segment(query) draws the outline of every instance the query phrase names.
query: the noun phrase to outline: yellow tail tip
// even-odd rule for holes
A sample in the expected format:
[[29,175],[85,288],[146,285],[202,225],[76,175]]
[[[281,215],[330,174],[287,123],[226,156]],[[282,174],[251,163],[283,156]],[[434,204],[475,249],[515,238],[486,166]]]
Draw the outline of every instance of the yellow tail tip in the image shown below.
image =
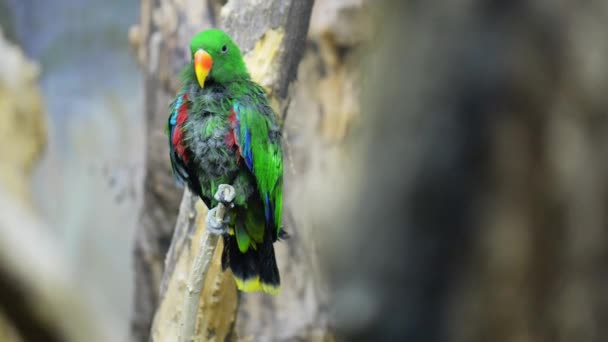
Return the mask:
[[240,291],[247,292],[253,292],[262,291],[274,295],[278,295],[280,292],[280,286],[276,285],[268,284],[261,282],[259,276],[249,279],[241,279],[234,277],[237,287]]

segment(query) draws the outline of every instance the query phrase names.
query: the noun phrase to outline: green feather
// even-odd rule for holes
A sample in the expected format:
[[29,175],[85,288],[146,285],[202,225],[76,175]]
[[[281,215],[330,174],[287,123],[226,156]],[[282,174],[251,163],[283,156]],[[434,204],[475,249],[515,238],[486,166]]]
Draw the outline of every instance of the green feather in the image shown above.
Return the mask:
[[[261,113],[256,109],[264,106],[255,105],[255,101],[249,100],[254,96],[242,96],[246,101],[238,101],[238,116],[240,127],[239,138],[238,136],[239,144],[243,149],[250,135],[250,145],[253,162],[252,171],[256,179],[258,190],[262,197],[261,199],[266,207],[265,197],[268,193],[271,207],[275,210],[270,214],[272,215],[277,229],[276,233],[277,237],[280,231],[282,199],[282,175],[283,171],[282,154],[278,139],[271,141],[269,134],[269,127],[273,127],[268,115]],[[252,90],[257,90],[254,86]]]
[[261,201],[257,200],[255,201],[251,201],[247,211],[245,213],[245,227],[248,233],[254,241],[258,243],[262,243],[263,241],[265,229],[265,225],[264,210],[261,204]]
[[214,116],[209,118],[206,125],[205,124],[203,135],[206,139],[210,137],[224,122],[226,120],[218,116]]
[[251,244],[251,239],[244,227],[242,222],[237,221],[235,225],[235,233],[238,246],[241,253],[246,253],[248,250]]

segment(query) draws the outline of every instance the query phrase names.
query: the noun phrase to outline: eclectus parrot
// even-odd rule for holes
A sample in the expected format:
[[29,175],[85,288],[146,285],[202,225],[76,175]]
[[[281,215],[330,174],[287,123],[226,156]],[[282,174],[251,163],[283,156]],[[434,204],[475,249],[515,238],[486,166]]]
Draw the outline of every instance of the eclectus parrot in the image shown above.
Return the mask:
[[[211,232],[223,235],[222,267],[231,269],[239,289],[246,292],[259,291],[275,294],[279,292],[280,280],[273,245],[284,234],[281,229],[283,163],[280,130],[263,88],[251,80],[239,48],[224,31],[211,29],[200,32],[192,40],[190,46],[192,62],[185,66],[182,72],[182,87],[175,100],[171,103],[167,129],[169,137],[171,166],[179,183],[184,183],[211,208],[207,220],[207,227]],[[219,202],[228,204],[228,214],[223,223],[212,220],[216,207]],[[232,195],[227,199],[222,196],[227,187]]]

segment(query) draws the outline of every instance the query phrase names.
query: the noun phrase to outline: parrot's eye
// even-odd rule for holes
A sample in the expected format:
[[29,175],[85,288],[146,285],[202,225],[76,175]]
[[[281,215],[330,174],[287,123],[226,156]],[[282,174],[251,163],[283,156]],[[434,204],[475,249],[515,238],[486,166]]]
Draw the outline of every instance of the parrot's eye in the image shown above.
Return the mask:
[[223,53],[226,53],[227,51],[227,46],[225,45],[223,45],[221,49],[222,54]]

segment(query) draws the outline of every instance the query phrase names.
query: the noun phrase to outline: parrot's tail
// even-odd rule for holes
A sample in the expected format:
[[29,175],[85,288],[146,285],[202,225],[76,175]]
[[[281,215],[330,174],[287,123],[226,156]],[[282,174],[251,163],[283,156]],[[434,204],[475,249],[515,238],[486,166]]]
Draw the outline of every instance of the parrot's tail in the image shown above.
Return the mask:
[[264,242],[258,245],[254,248],[249,248],[246,253],[242,253],[239,249],[236,239],[234,235],[224,235],[224,246],[222,256],[222,269],[230,268],[234,276],[238,289],[245,292],[250,292],[261,291],[272,294],[278,294],[280,291],[280,278],[270,234],[265,234]]

